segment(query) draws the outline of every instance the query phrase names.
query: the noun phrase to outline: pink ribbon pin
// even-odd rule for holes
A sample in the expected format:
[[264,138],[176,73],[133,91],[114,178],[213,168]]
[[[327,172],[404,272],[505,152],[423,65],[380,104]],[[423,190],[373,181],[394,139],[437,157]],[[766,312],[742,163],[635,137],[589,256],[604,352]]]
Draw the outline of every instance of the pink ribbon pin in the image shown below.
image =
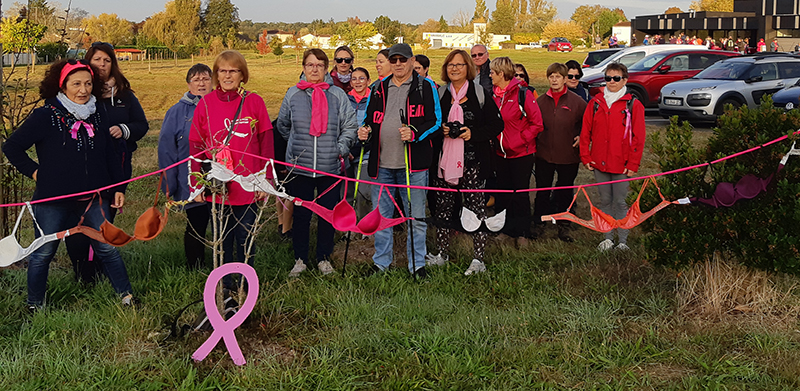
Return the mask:
[[80,120],[77,120],[73,125],[71,129],[71,136],[73,139],[77,139],[77,136],[81,123],[86,129],[89,137],[94,137],[94,129],[93,125],[84,121]]
[[[255,270],[247,264],[234,262],[222,265],[209,274],[204,291],[204,303],[206,315],[214,330],[210,337],[193,353],[192,358],[197,361],[202,361],[216,346],[222,338],[233,361],[237,365],[245,365],[246,361],[239,346],[234,332],[244,321],[254,309],[258,297],[259,289],[258,278]],[[224,276],[237,273],[243,275],[249,285],[249,291],[245,300],[239,311],[227,321],[223,319],[216,306],[215,293],[217,284]]]

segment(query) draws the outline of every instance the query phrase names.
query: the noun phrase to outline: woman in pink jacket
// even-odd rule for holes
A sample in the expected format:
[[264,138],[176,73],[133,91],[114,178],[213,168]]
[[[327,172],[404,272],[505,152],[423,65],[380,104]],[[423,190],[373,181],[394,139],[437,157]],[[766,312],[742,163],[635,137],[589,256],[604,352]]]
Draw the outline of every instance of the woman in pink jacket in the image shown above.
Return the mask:
[[[535,139],[543,129],[542,116],[533,91],[525,90],[521,83],[515,78],[515,65],[508,57],[497,57],[490,62],[490,75],[493,85],[493,98],[500,111],[504,124],[504,129],[497,137],[497,145],[494,166],[496,174],[496,185],[498,189],[515,190],[530,188],[530,182],[536,149]],[[516,239],[517,246],[525,246],[530,235],[530,225],[531,209],[529,193],[497,193],[495,210],[499,212],[506,209],[506,221],[503,232]]]
[[[627,66],[617,63],[611,63],[605,70],[606,87],[604,92],[597,95],[589,102],[583,118],[583,124],[579,142],[581,160],[587,169],[594,172],[597,182],[606,182],[620,180],[635,176],[639,169],[645,142],[645,125],[644,108],[641,102],[635,99],[627,91],[626,86],[628,75]],[[628,210],[626,199],[628,192],[628,181],[597,186],[600,200],[597,205],[599,209],[617,219],[625,218]],[[605,234],[605,239],[598,246],[598,251],[608,251],[614,247],[613,230]],[[628,250],[627,242],[628,230],[616,229],[619,241],[616,248],[620,250]]]
[[[271,122],[263,99],[257,94],[244,90],[243,85],[249,78],[249,71],[244,57],[238,51],[228,50],[223,52],[216,58],[212,72],[212,83],[216,88],[200,100],[194,113],[189,139],[191,154],[202,159],[211,159],[223,164],[236,175],[245,177],[263,170],[269,158],[274,158],[273,133]],[[197,201],[213,201],[222,206],[223,218],[218,221],[224,224],[223,234],[223,263],[232,262],[235,247],[238,262],[252,264],[255,247],[251,245],[257,209],[256,202],[264,198],[264,193],[246,191],[238,182],[230,181],[225,184],[225,191],[220,195],[198,196]],[[233,289],[229,275],[223,280],[226,288]],[[195,162],[191,171],[201,172],[200,164]]]

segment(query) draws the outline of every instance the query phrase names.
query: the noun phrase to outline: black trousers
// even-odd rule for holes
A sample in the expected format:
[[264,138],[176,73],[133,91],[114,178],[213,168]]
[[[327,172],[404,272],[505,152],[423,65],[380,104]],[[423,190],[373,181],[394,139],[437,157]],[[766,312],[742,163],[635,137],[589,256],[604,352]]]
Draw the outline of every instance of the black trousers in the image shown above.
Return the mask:
[[187,223],[184,235],[184,248],[188,268],[200,268],[205,266],[206,233],[210,217],[210,204],[205,203],[186,209]]
[[[535,162],[536,166],[535,179],[537,188],[548,187],[552,187],[555,175],[558,175],[555,185],[556,187],[567,186],[573,186],[578,173],[580,163],[570,164],[554,164],[538,157]],[[536,195],[534,207],[534,221],[541,224],[541,216],[567,211],[573,198],[574,193],[573,189],[560,189],[549,191],[538,191]]]
[[[309,257],[310,247],[310,224],[312,216],[311,210],[303,207],[295,207],[294,212],[293,235],[292,235],[295,259],[301,259],[307,264],[311,264]],[[310,201],[314,200],[317,195],[321,194],[337,182],[336,178],[325,176],[320,176],[313,178],[302,175],[294,175],[288,184],[291,194],[303,200]],[[335,231],[332,225],[321,218],[318,218],[316,256],[317,262],[322,261],[325,256],[329,256],[333,253]],[[331,210],[341,199],[341,182],[328,192],[316,199],[316,203]]]
[[[531,208],[529,191],[518,193],[495,193],[495,210],[499,212],[506,209],[506,222],[502,231],[512,237],[530,237]],[[503,158],[495,155],[496,188],[503,190],[518,190],[530,188],[530,180],[535,158],[533,154],[516,158]]]

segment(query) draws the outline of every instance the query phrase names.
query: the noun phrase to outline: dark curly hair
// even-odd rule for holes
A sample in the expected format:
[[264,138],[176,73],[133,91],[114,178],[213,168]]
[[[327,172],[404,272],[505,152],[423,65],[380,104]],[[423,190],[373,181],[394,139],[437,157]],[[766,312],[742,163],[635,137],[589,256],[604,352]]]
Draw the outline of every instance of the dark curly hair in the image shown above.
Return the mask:
[[[61,72],[65,65],[71,62],[74,64],[76,60],[62,60],[55,63],[48,68],[43,79],[40,84],[39,89],[40,97],[44,99],[53,98],[57,96],[58,92],[62,91],[66,82],[66,77],[64,85],[60,85],[59,81]],[[93,75],[93,83],[92,94],[98,97],[102,95],[103,82],[100,81],[97,69],[89,64],[88,60],[79,60],[80,62],[91,67]],[[78,68],[70,72],[68,76],[79,71],[83,70],[83,68]]]
[[[88,61],[91,61],[92,57],[100,50],[110,57],[111,61],[111,66],[109,75],[115,79],[115,87],[118,92],[132,91],[130,83],[124,76],[121,71],[113,47],[110,43],[100,42],[95,42],[87,51],[84,58]],[[104,84],[105,80],[102,81]]]

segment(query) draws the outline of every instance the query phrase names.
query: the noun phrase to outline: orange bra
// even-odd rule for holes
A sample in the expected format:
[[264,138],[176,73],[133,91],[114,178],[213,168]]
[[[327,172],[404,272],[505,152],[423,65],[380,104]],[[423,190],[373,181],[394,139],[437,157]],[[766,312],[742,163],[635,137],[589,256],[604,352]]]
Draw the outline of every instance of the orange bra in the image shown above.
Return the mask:
[[[542,216],[541,221],[549,221],[564,220],[573,222],[598,232],[609,232],[615,228],[630,229],[640,224],[659,211],[672,204],[679,204],[679,201],[667,201],[664,197],[654,178],[652,177],[647,177],[641,188],[636,200],[631,206],[623,219],[617,220],[602,211],[593,205],[586,192],[584,187],[580,187],[590,206],[592,220],[587,220],[581,219],[574,215],[568,212],[564,212],[551,215]],[[662,201],[648,212],[642,212],[640,208],[640,198],[646,187],[650,181],[655,185]],[[572,208],[578,196],[577,192],[568,210]]]
[[[115,226],[106,219],[102,206],[102,199],[100,196],[101,210],[105,219],[98,230],[82,225],[85,217],[82,217],[77,227],[69,231],[72,233],[81,233],[96,241],[109,244],[116,247],[124,246],[134,240],[148,241],[153,239],[158,236],[165,226],[168,219],[168,207],[163,214],[157,209],[158,200],[162,181],[163,182],[164,174],[162,173],[157,190],[154,205],[141,214],[136,222],[133,236],[128,235],[126,232]],[[167,188],[167,198],[169,195],[169,189]],[[91,206],[91,202],[87,207],[87,211]]]

